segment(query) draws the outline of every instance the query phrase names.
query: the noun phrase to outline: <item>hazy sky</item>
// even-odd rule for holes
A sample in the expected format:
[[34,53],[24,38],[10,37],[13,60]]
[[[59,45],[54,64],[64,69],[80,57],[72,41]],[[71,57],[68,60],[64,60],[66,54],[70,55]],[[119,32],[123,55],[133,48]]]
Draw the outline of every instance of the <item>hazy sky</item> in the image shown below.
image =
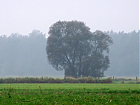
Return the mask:
[[85,22],[87,26],[91,27],[91,31],[100,30],[105,31],[112,30],[116,32],[121,31],[130,32],[134,30],[138,30],[139,28],[139,0],[0,0],[0,35],[4,35],[4,34],[9,36],[12,33],[17,33],[17,32],[23,35],[25,35],[29,34],[32,30],[37,29],[44,33],[48,33],[49,28],[51,25],[59,20],[70,20],[76,20]]

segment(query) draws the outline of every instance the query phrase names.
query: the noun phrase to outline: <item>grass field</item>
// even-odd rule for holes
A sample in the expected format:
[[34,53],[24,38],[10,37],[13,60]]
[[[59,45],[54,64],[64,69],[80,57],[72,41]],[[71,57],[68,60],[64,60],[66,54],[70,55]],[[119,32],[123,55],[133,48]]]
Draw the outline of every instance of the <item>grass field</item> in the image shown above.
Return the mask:
[[69,84],[63,83],[65,84],[0,84],[0,105],[64,105],[62,104],[67,105],[94,105],[92,104],[99,105],[140,105],[140,84]]

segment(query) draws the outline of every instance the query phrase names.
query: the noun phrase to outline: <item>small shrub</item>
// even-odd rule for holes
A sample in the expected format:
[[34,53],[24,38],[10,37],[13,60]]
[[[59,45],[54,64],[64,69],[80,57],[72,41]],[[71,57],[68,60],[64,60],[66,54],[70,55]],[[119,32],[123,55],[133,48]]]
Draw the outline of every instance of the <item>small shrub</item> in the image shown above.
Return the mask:
[[63,80],[58,78],[56,78],[55,81],[55,83],[63,83]]
[[124,84],[124,81],[120,82],[123,84]]
[[108,79],[99,80],[99,83],[112,83],[113,80],[110,78],[106,78]]
[[49,78],[48,79],[48,83],[55,83],[55,79],[51,77]]
[[140,84],[140,82],[137,81],[136,84]]

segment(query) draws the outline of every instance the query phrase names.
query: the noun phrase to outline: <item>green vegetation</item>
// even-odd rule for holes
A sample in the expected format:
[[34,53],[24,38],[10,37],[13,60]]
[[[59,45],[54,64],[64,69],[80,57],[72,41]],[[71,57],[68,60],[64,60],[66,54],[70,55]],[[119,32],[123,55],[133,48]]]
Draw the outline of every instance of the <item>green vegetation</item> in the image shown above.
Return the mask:
[[59,78],[45,77],[26,77],[20,78],[22,77],[17,78],[13,78],[9,77],[10,78],[0,78],[0,83],[112,83],[112,79],[110,78],[98,79],[90,77],[75,78],[71,77],[66,77],[62,79],[63,78]]
[[60,78],[44,77],[17,77],[15,78],[10,77],[6,78],[0,78],[0,83],[118,83],[133,84],[137,84],[135,83],[139,84],[140,83],[140,79],[136,77],[137,78],[116,78],[112,77],[114,78],[108,77],[110,78],[104,77],[100,78],[96,79],[98,78],[86,77],[76,78],[70,77]]
[[139,84],[72,84],[66,83],[68,84],[63,83],[65,84],[0,84],[0,104],[21,105],[30,104],[37,105],[41,104],[47,105],[45,104],[52,105],[60,105],[64,104],[64,105],[68,104],[87,105],[94,105],[92,104],[99,105],[103,105],[101,104],[110,105],[133,105],[140,104],[140,91]]

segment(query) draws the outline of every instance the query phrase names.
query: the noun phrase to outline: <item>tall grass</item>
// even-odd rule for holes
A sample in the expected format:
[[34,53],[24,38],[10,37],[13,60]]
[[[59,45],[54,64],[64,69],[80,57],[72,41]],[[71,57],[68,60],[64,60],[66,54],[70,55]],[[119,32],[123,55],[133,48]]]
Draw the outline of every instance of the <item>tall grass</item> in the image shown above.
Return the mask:
[[71,77],[61,78],[44,77],[20,77],[12,78],[14,77],[10,77],[6,78],[0,78],[0,83],[112,83],[112,79],[111,78],[99,79],[94,78],[90,77],[75,78]]
[[72,78],[74,77],[59,78],[45,77],[14,77],[16,78],[12,77],[7,77],[9,78],[0,78],[0,83],[140,83],[140,79],[138,78],[134,79],[136,78],[116,78],[112,77],[114,78],[109,77],[108,79],[107,77],[101,78],[97,78],[99,79],[90,77]]

